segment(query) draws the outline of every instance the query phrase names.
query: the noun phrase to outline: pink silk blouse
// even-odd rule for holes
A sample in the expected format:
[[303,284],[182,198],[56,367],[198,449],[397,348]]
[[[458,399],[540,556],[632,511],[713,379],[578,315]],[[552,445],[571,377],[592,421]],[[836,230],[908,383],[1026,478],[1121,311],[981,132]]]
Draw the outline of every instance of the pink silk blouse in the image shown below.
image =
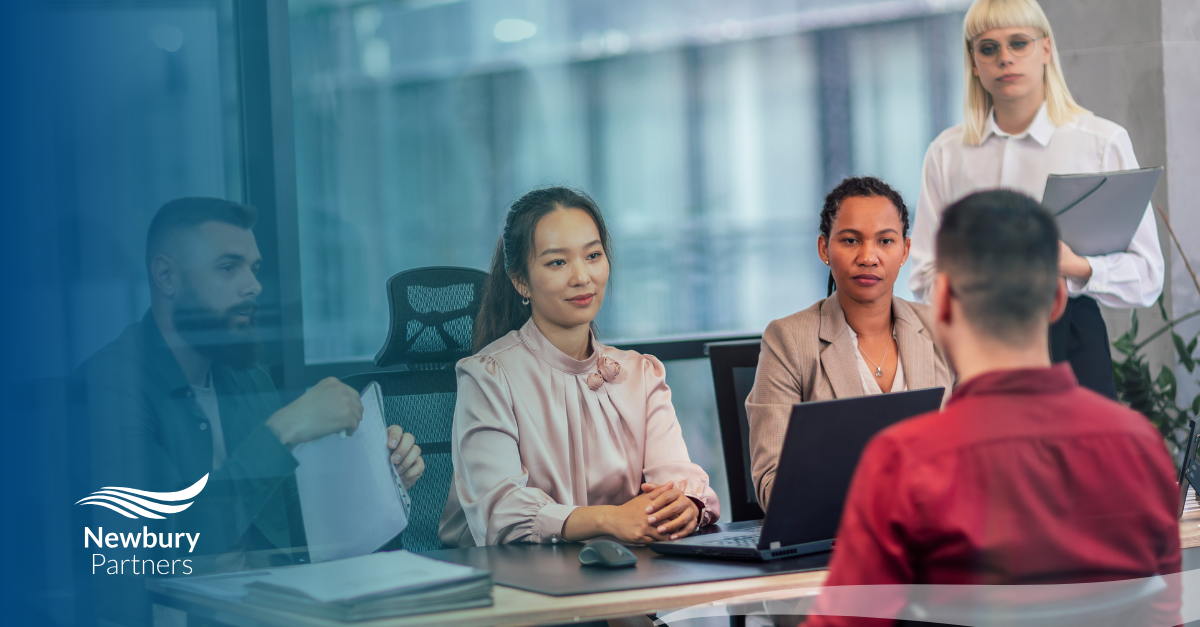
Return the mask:
[[531,321],[457,364],[458,387],[452,439],[453,482],[439,527],[441,541],[455,547],[521,542],[560,542],[564,523],[576,506],[621,505],[640,494],[642,481],[660,484],[672,481],[702,506],[700,525],[716,522],[721,509],[704,470],[691,462],[672,403],[662,363],[652,356],[611,348],[592,339],[592,357],[578,362],[555,348]]

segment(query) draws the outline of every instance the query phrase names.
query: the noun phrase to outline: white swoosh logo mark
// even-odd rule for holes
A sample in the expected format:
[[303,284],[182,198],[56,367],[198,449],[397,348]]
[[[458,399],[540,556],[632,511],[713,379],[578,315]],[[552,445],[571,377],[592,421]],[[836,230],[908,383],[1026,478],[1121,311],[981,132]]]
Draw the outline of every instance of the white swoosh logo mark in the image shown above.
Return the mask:
[[178,503],[182,501],[190,501],[200,493],[206,485],[209,475],[207,474],[191,486],[177,492],[159,493],[120,487],[108,486],[75,503],[101,506],[117,512],[128,518],[142,518],[163,519],[164,517],[155,512],[170,514],[181,512],[191,506],[192,502]]

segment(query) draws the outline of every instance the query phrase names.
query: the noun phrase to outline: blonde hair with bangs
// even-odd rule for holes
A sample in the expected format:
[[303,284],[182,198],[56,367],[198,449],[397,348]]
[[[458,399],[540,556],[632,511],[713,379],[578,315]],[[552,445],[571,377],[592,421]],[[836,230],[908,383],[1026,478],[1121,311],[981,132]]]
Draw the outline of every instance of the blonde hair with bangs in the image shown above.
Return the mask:
[[981,144],[993,102],[992,96],[984,88],[978,76],[973,73],[974,61],[971,48],[972,39],[991,29],[1019,27],[1038,29],[1051,42],[1051,60],[1045,67],[1043,82],[1048,115],[1055,126],[1061,126],[1080,115],[1092,113],[1074,101],[1065,82],[1054,37],[1048,19],[1036,0],[976,0],[966,14],[963,27],[964,43],[964,142],[969,145]]

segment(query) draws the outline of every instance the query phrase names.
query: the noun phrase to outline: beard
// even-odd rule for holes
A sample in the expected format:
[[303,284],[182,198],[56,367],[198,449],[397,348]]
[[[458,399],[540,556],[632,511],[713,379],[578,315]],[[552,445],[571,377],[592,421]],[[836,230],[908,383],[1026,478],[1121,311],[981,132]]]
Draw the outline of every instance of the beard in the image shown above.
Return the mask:
[[[172,314],[172,318],[175,329],[188,344],[217,364],[225,365],[235,369],[242,370],[254,367],[259,361],[261,350],[258,330],[257,305],[255,299],[249,299],[236,304],[221,312],[202,302],[198,295],[185,283]],[[237,312],[249,311],[249,321],[244,323],[235,320]]]

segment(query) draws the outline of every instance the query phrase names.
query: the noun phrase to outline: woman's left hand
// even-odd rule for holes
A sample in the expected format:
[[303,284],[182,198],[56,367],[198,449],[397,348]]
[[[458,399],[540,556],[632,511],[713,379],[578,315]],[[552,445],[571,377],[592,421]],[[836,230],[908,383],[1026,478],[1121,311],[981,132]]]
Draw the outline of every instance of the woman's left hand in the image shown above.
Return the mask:
[[[670,534],[672,540],[688,536],[697,529],[699,521],[699,509],[694,501],[677,489],[670,489],[655,499],[647,509],[650,524],[657,524],[656,531],[663,535]],[[659,484],[649,483],[642,483],[643,493],[648,493],[658,488]]]
[[1092,269],[1087,259],[1076,254],[1070,247],[1060,240],[1060,274],[1067,278],[1085,282],[1091,279]]
[[401,479],[406,489],[411,489],[423,474],[426,464],[421,456],[421,448],[415,444],[415,437],[410,433],[406,433],[399,425],[394,425],[387,428],[388,447],[392,452],[390,459]]

